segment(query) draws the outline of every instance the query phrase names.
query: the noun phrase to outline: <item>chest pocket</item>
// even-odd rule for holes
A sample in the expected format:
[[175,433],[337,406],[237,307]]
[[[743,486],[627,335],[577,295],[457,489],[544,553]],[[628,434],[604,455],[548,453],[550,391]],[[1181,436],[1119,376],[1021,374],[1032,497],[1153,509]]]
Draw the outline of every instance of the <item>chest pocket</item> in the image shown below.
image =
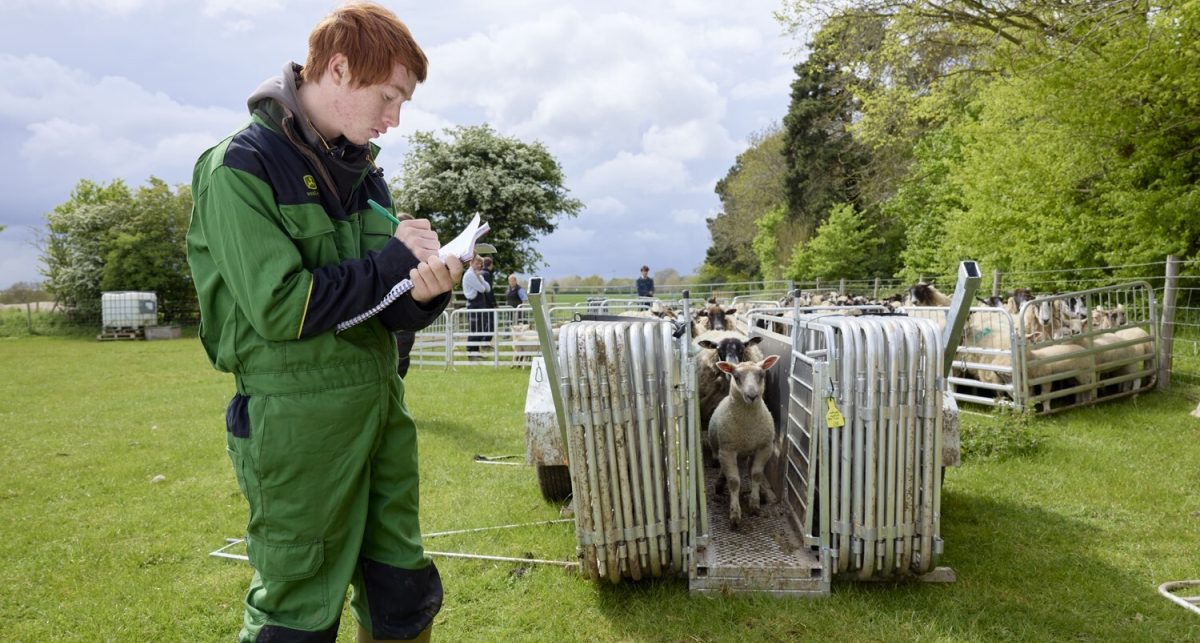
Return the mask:
[[312,269],[336,262],[341,260],[333,222],[319,205],[301,205],[299,206],[285,206],[280,209],[281,221],[287,233],[294,241],[306,268]]
[[362,217],[362,233],[360,251],[364,257],[367,252],[382,250],[394,233],[394,224],[375,214],[363,211],[357,216]]

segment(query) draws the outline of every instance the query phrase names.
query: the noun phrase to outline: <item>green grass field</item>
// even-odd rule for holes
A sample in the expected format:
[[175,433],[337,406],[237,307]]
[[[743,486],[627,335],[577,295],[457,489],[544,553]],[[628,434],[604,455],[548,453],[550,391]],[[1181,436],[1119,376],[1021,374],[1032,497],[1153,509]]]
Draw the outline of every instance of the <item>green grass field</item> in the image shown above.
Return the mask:
[[[434,632],[439,641],[984,641],[1023,640],[1200,641],[1200,617],[1155,594],[1163,581],[1200,578],[1200,420],[1187,415],[1197,402],[1192,388],[1016,423],[965,415],[966,433],[1020,428],[1036,436],[1025,455],[970,460],[947,473],[941,520],[946,547],[941,563],[957,571],[952,585],[835,582],[828,598],[796,600],[690,597],[683,578],[603,587],[554,567],[439,558],[447,595]],[[232,391],[231,379],[210,369],[195,339],[153,342],[97,342],[89,338],[0,338],[0,641],[230,641],[240,625],[242,596],[251,572],[246,564],[207,555],[242,530],[246,512],[224,449],[223,408]],[[523,455],[523,410],[527,370],[415,368],[408,378],[408,400],[420,427],[423,529],[427,532],[557,520],[560,507],[542,501],[532,468],[477,464],[473,456]],[[570,561],[576,545],[571,524],[555,524],[427,539],[428,550]],[[339,641],[353,641],[352,621],[346,613]]]

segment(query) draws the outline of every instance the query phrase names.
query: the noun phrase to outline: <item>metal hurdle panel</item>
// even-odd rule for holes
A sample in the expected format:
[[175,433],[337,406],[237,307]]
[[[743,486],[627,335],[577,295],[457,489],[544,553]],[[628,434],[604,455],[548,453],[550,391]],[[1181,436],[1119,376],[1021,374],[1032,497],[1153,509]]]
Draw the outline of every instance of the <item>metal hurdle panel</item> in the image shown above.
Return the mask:
[[[1018,315],[1018,340],[1023,358],[1020,398],[1027,409],[1044,414],[1133,395],[1156,387],[1159,346],[1157,302],[1153,288],[1147,282],[1132,282],[1125,284],[1039,297],[1025,303]],[[1095,324],[1091,313],[1097,309],[1112,310],[1119,307],[1123,312],[1121,320],[1114,327],[1102,328]],[[1081,318],[1062,317],[1061,311],[1077,303],[1087,314]],[[1052,346],[1068,346],[1072,352],[1054,354]],[[1037,339],[1031,337],[1035,329],[1043,331]]]
[[[970,319],[963,331],[960,343],[955,352],[952,374],[947,378],[948,392],[958,401],[990,406],[1009,404],[1021,407],[1023,390],[1019,331],[1013,315],[1001,308],[980,306],[970,308]],[[949,307],[927,306],[912,306],[902,309],[910,317],[928,319],[936,324],[940,333],[949,312]]]
[[[788,439],[800,453],[807,433],[811,458],[807,464],[810,489],[805,491],[805,503],[790,499],[809,542],[818,544],[834,576],[864,580],[918,576],[932,571],[941,552],[940,521],[941,470],[943,465],[941,353],[939,329],[932,321],[901,316],[858,316],[798,314],[793,339],[795,357],[791,374],[792,412],[788,418]],[[802,489],[802,467],[789,463],[787,473],[797,490]]]
[[689,388],[690,361],[682,341],[673,337],[673,324],[630,317],[630,321],[583,321],[564,324],[558,334],[559,375],[567,419],[567,436],[580,562],[586,575],[615,583],[624,578],[683,574],[687,571],[691,529],[698,523],[695,486],[699,478],[693,468],[698,461],[695,402]]

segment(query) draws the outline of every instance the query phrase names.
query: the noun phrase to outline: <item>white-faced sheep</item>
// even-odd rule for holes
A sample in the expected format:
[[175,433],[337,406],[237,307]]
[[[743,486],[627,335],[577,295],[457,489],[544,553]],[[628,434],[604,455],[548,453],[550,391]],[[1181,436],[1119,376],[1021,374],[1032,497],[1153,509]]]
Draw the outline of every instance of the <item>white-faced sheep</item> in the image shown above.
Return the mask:
[[742,334],[732,331],[709,331],[693,339],[693,344],[702,350],[696,359],[697,379],[697,386],[700,414],[700,426],[707,429],[711,417],[716,408],[729,393],[729,376],[716,365],[721,361],[736,363],[747,361],[762,361],[763,355],[757,344],[761,342],[761,337],[748,338]]
[[[1146,362],[1152,355],[1154,345],[1151,336],[1144,329],[1137,327],[1119,328],[1128,321],[1123,306],[1107,310],[1099,306],[1092,311],[1091,324],[1094,329],[1111,331],[1090,337],[1094,346],[1113,347],[1096,354],[1096,367],[1102,378],[1117,377],[1134,374],[1146,369]],[[1119,391],[1126,392],[1141,387],[1141,378],[1136,378],[1118,384]],[[1137,342],[1119,346],[1128,342]]]
[[750,456],[750,487],[748,497],[748,511],[752,516],[758,513],[761,495],[767,503],[775,503],[775,496],[763,474],[766,463],[775,451],[774,441],[775,435],[774,420],[763,399],[767,383],[767,373],[779,357],[772,355],[759,362],[718,362],[718,368],[731,376],[730,392],[717,408],[709,424],[710,447],[718,456],[720,471],[716,485],[718,494],[723,486],[727,486],[729,495],[729,520],[731,528],[738,529],[741,522],[739,458]]
[[[1077,384],[1090,386],[1095,380],[1091,360],[1083,353],[1085,348],[1072,343],[1065,343],[1046,346],[1029,350],[1026,355],[1026,376],[1029,381],[1034,381],[1045,377],[1056,376],[1045,382],[1032,386],[1030,391],[1037,396],[1056,380],[1065,378],[1067,373],[1075,372],[1071,376]],[[1049,399],[1042,402],[1044,411],[1049,409]],[[1038,342],[1041,338],[1039,333],[1030,338]]]

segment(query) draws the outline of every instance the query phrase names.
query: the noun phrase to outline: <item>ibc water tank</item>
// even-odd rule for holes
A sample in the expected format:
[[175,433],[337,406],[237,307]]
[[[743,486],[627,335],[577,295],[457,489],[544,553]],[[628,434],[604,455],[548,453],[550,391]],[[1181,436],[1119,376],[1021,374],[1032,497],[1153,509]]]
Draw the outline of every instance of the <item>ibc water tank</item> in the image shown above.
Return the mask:
[[138,328],[157,325],[157,298],[155,292],[120,291],[102,293],[102,322],[104,328]]

